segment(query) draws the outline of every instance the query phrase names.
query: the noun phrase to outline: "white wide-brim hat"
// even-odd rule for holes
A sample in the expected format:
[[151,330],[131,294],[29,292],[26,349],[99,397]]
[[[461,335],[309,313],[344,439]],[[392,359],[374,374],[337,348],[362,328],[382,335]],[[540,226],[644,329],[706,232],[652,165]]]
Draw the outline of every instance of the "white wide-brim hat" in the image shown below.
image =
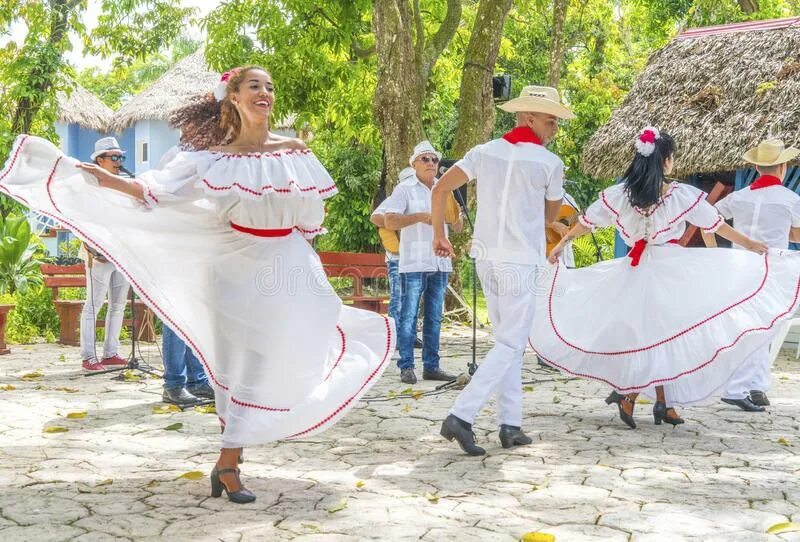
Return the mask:
[[533,112],[550,114],[563,119],[574,119],[575,115],[568,107],[562,104],[558,91],[554,88],[541,86],[527,86],[522,89],[519,97],[510,100],[499,106],[505,111],[513,113],[520,112]]
[[110,151],[118,151],[123,154],[126,152],[122,150],[115,137],[106,137],[100,139],[95,142],[95,151],[91,155],[91,160],[93,161],[100,155]]
[[744,153],[743,159],[750,163],[760,166],[776,166],[790,161],[800,155],[800,149],[793,147],[786,147],[783,141],[779,139],[770,139],[761,142],[755,147],[750,149]]
[[413,166],[414,161],[421,156],[427,154],[431,154],[436,155],[437,159],[441,159],[441,153],[435,150],[435,149],[429,141],[425,140],[416,145],[411,156],[409,160],[409,165]]

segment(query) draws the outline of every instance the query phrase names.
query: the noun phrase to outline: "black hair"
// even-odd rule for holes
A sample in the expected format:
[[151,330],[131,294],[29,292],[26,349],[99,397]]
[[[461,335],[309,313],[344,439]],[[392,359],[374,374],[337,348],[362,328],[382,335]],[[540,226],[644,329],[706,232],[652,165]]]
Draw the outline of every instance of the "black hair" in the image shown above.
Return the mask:
[[662,197],[662,186],[665,179],[664,170],[664,162],[675,153],[677,147],[673,138],[665,132],[661,132],[659,137],[655,139],[655,149],[649,156],[645,156],[637,150],[633,160],[623,176],[624,189],[632,206],[645,209],[660,202]]

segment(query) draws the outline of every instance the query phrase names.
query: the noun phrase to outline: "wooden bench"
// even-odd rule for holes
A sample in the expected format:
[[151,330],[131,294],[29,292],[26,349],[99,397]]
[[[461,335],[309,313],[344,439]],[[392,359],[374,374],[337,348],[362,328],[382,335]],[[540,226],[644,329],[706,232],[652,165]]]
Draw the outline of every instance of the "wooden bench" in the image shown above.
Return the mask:
[[[67,345],[80,346],[80,317],[85,300],[61,300],[58,296],[59,288],[86,288],[85,264],[78,264],[67,266],[63,266],[48,264],[41,264],[41,271],[44,276],[44,285],[53,290],[53,299],[60,323],[60,332],[59,343]],[[137,335],[138,340],[151,342],[156,340],[151,326],[146,327],[142,325],[147,321],[152,322],[152,311],[138,299],[134,303]],[[132,322],[130,318],[123,319],[123,325],[131,326]],[[96,327],[105,327],[105,320],[96,322]]]
[[329,277],[342,277],[351,278],[353,283],[353,290],[352,295],[343,295],[342,300],[346,303],[351,303],[353,307],[365,309],[384,314],[387,312],[389,297],[388,292],[384,295],[365,295],[363,280],[368,279],[388,279],[388,275],[384,255],[375,253],[323,252],[318,252],[325,273]]

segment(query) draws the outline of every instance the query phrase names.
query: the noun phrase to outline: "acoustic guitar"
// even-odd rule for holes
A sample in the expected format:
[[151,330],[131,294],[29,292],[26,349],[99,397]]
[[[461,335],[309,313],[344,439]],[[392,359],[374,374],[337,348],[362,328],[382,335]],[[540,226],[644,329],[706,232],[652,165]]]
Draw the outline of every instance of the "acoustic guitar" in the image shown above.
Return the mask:
[[[564,202],[560,207],[556,221],[561,223],[570,228],[576,223],[580,213],[575,207]],[[563,236],[554,229],[548,226],[545,228],[546,244],[546,254],[548,257],[551,251],[561,240]]]

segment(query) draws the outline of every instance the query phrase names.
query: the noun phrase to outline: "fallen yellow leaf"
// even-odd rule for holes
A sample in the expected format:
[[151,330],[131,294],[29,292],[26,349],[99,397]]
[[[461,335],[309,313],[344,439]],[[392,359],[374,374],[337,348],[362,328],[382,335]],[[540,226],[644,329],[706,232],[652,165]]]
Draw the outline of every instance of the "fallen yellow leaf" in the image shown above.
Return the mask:
[[346,499],[343,499],[341,502],[334,506],[330,508],[326,509],[327,512],[332,514],[338,512],[347,508],[348,504]]
[[554,535],[545,533],[537,532],[530,532],[522,535],[520,542],[555,542],[556,539]]
[[404,395],[408,395],[412,393],[414,391],[412,387],[407,387],[399,392],[399,394]]
[[363,488],[365,486],[365,482],[360,480],[356,482],[355,486],[359,489]]
[[6,385],[0,386],[0,391],[11,391],[16,389],[16,387],[10,384],[8,384]]
[[425,497],[429,502],[433,504],[437,504],[439,501],[439,499],[438,495],[433,494],[429,493],[425,493]]
[[782,437],[779,437],[777,441],[778,444],[789,447],[790,446],[792,446],[788,440]]
[[423,391],[416,391],[411,394],[411,395],[413,399],[418,400],[423,397],[424,393]]
[[131,370],[126,370],[122,372],[122,376],[123,380],[128,381],[138,381],[142,379],[142,377],[138,375]]
[[40,371],[38,370],[36,371],[31,373],[27,373],[20,378],[25,381],[35,380],[40,378],[45,375]]
[[76,393],[81,390],[65,387],[60,387],[58,388],[54,388],[56,392],[57,391],[61,391],[67,393]]
[[202,479],[204,477],[204,473],[200,471],[190,471],[180,475],[177,479],[198,480]]
[[556,404],[560,403],[562,401],[556,396],[554,396],[553,399],[553,403]]
[[178,422],[165,427],[164,426],[164,430],[169,431],[176,431],[180,430],[183,426],[183,423]]
[[43,428],[43,432],[46,433],[60,433],[69,431],[69,429],[65,427],[57,426],[48,426]]
[[777,534],[789,532],[795,532],[800,531],[800,523],[794,522],[790,522],[786,523],[782,523],[776,524],[768,528],[766,532],[769,534]]
[[201,413],[212,414],[216,413],[215,405],[211,404],[207,405],[194,406],[194,410],[197,412]]
[[81,412],[71,412],[66,415],[67,418],[72,419],[79,419],[86,418],[87,416],[87,412],[83,411],[79,411]]
[[406,403],[403,408],[402,411],[402,412],[407,413],[411,411],[411,409],[410,404]]
[[641,398],[636,401],[637,404],[647,405],[652,403],[651,401],[645,398]]
[[534,390],[533,386],[524,386],[523,389],[524,392],[533,392]]
[[94,485],[99,486],[103,486],[112,485],[113,483],[113,479],[108,479],[101,481]]
[[160,405],[153,406],[153,414],[167,414],[176,412],[180,412],[181,410],[177,405],[171,404],[164,404]]

